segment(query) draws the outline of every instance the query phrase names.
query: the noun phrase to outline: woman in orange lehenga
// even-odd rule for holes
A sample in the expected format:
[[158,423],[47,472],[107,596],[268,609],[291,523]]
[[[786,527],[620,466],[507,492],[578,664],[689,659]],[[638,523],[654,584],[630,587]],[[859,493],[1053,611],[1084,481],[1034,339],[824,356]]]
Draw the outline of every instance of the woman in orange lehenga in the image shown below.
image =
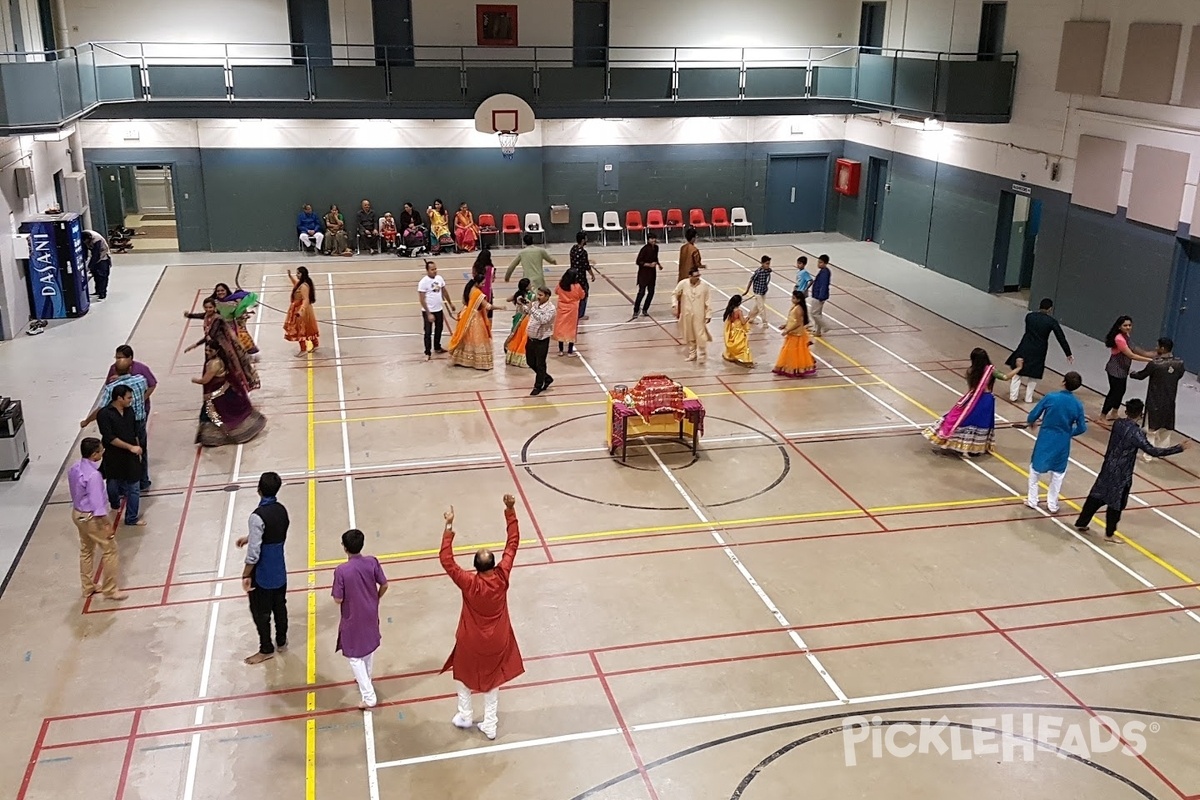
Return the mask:
[[476,287],[476,283],[473,279],[468,282],[464,291],[464,308],[458,318],[454,332],[448,346],[451,364],[482,370],[491,370],[493,366],[493,359],[491,333],[491,323],[487,313],[493,308],[487,301],[481,289]]
[[530,289],[530,279],[523,278],[519,281],[517,291],[512,299],[515,309],[512,325],[512,330],[505,342],[505,352],[506,364],[521,367],[527,367],[525,351],[528,340],[527,331],[529,320],[527,313],[530,304],[534,298],[534,294]]
[[288,276],[293,286],[290,305],[284,323],[285,340],[299,343],[300,351],[298,357],[314,351],[319,345],[319,330],[313,304],[315,297],[315,288],[306,267],[297,267],[296,275],[288,269]]
[[456,245],[459,252],[471,252],[475,250],[477,243],[479,230],[472,213],[469,209],[467,203],[463,202],[456,213],[454,223],[454,233]]
[[808,329],[809,321],[805,294],[801,292],[792,292],[792,306],[785,325],[781,332],[784,342],[773,371],[774,373],[788,377],[806,377],[816,374],[816,365],[810,349]]

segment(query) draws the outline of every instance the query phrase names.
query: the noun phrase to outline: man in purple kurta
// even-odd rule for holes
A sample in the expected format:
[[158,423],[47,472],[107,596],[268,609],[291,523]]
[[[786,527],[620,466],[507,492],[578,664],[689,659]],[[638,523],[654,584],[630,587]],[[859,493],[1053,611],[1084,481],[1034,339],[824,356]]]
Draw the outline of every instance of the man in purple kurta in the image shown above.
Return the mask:
[[349,560],[335,568],[332,591],[333,600],[340,606],[340,618],[336,648],[348,659],[361,694],[360,709],[370,709],[376,705],[377,699],[371,677],[373,654],[380,645],[379,601],[387,590],[387,579],[378,560],[374,557],[361,555],[365,540],[364,534],[359,529],[351,529],[342,534],[342,543]]

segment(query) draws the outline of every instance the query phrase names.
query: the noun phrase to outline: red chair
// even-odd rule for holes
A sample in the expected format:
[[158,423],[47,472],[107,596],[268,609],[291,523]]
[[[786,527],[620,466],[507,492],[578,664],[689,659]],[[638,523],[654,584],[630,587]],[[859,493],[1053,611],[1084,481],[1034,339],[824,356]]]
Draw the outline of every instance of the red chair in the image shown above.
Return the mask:
[[625,224],[627,235],[627,240],[631,243],[633,232],[642,232],[644,241],[646,241],[645,228],[641,212],[637,210],[631,210],[626,212]]
[[718,228],[723,228],[729,231],[733,228],[728,215],[727,209],[723,208],[713,208],[711,211],[712,227],[714,236]]
[[503,247],[506,243],[505,237],[509,234],[515,234],[519,236],[524,232],[518,215],[514,213],[507,213],[502,216],[502,227],[500,233],[500,242]]
[[694,228],[699,232],[707,235],[710,227],[710,225],[706,220],[702,209],[698,208],[694,208],[689,210],[689,226]]
[[667,209],[666,220],[665,224],[668,230],[683,230],[685,226],[683,219],[683,213],[681,209],[675,208]]
[[663,231],[664,243],[669,243],[669,239],[667,235],[667,227],[661,210],[648,210],[646,216],[646,225],[647,233],[657,230]]
[[480,247],[486,246],[483,240],[483,236],[495,236],[497,241],[499,240],[499,232],[497,228],[494,215],[487,213],[481,213],[478,219]]

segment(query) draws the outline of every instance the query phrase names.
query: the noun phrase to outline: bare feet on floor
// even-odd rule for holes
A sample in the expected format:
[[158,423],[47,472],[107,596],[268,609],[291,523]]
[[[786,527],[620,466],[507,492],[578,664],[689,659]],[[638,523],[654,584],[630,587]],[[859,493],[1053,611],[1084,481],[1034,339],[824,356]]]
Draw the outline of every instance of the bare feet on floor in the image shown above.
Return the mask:
[[254,665],[262,663],[273,658],[273,654],[266,654],[258,652],[244,659],[244,663],[248,665]]

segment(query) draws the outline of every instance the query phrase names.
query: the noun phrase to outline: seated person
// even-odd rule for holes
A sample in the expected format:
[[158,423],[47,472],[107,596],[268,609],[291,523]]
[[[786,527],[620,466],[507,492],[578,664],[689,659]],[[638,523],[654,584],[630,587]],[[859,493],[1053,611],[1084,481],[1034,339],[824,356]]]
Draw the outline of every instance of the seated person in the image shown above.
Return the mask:
[[379,245],[378,228],[378,219],[376,214],[372,209],[370,201],[365,199],[361,203],[361,207],[356,218],[357,226],[356,235],[360,251],[366,249],[372,254],[377,254]]
[[414,222],[410,222],[408,226],[404,231],[402,235],[402,241],[407,255],[414,256],[427,251],[428,245],[425,231]]
[[396,248],[398,235],[396,222],[391,212],[386,212],[380,220],[379,225],[379,233],[381,240],[381,250],[390,250]]
[[333,204],[324,219],[326,234],[325,240],[327,245],[327,254],[348,256],[352,255],[345,226],[344,218],[337,205]]
[[459,252],[473,252],[478,242],[479,229],[467,204],[462,202],[455,216],[455,226],[454,235],[457,248]]
[[311,253],[323,248],[324,236],[321,218],[313,212],[312,205],[306,203],[298,215],[296,224],[299,240],[305,251]]
[[402,212],[400,216],[398,228],[402,231],[407,230],[410,223],[415,223],[417,227],[423,227],[423,222],[419,213],[414,208],[411,202],[404,203]]

